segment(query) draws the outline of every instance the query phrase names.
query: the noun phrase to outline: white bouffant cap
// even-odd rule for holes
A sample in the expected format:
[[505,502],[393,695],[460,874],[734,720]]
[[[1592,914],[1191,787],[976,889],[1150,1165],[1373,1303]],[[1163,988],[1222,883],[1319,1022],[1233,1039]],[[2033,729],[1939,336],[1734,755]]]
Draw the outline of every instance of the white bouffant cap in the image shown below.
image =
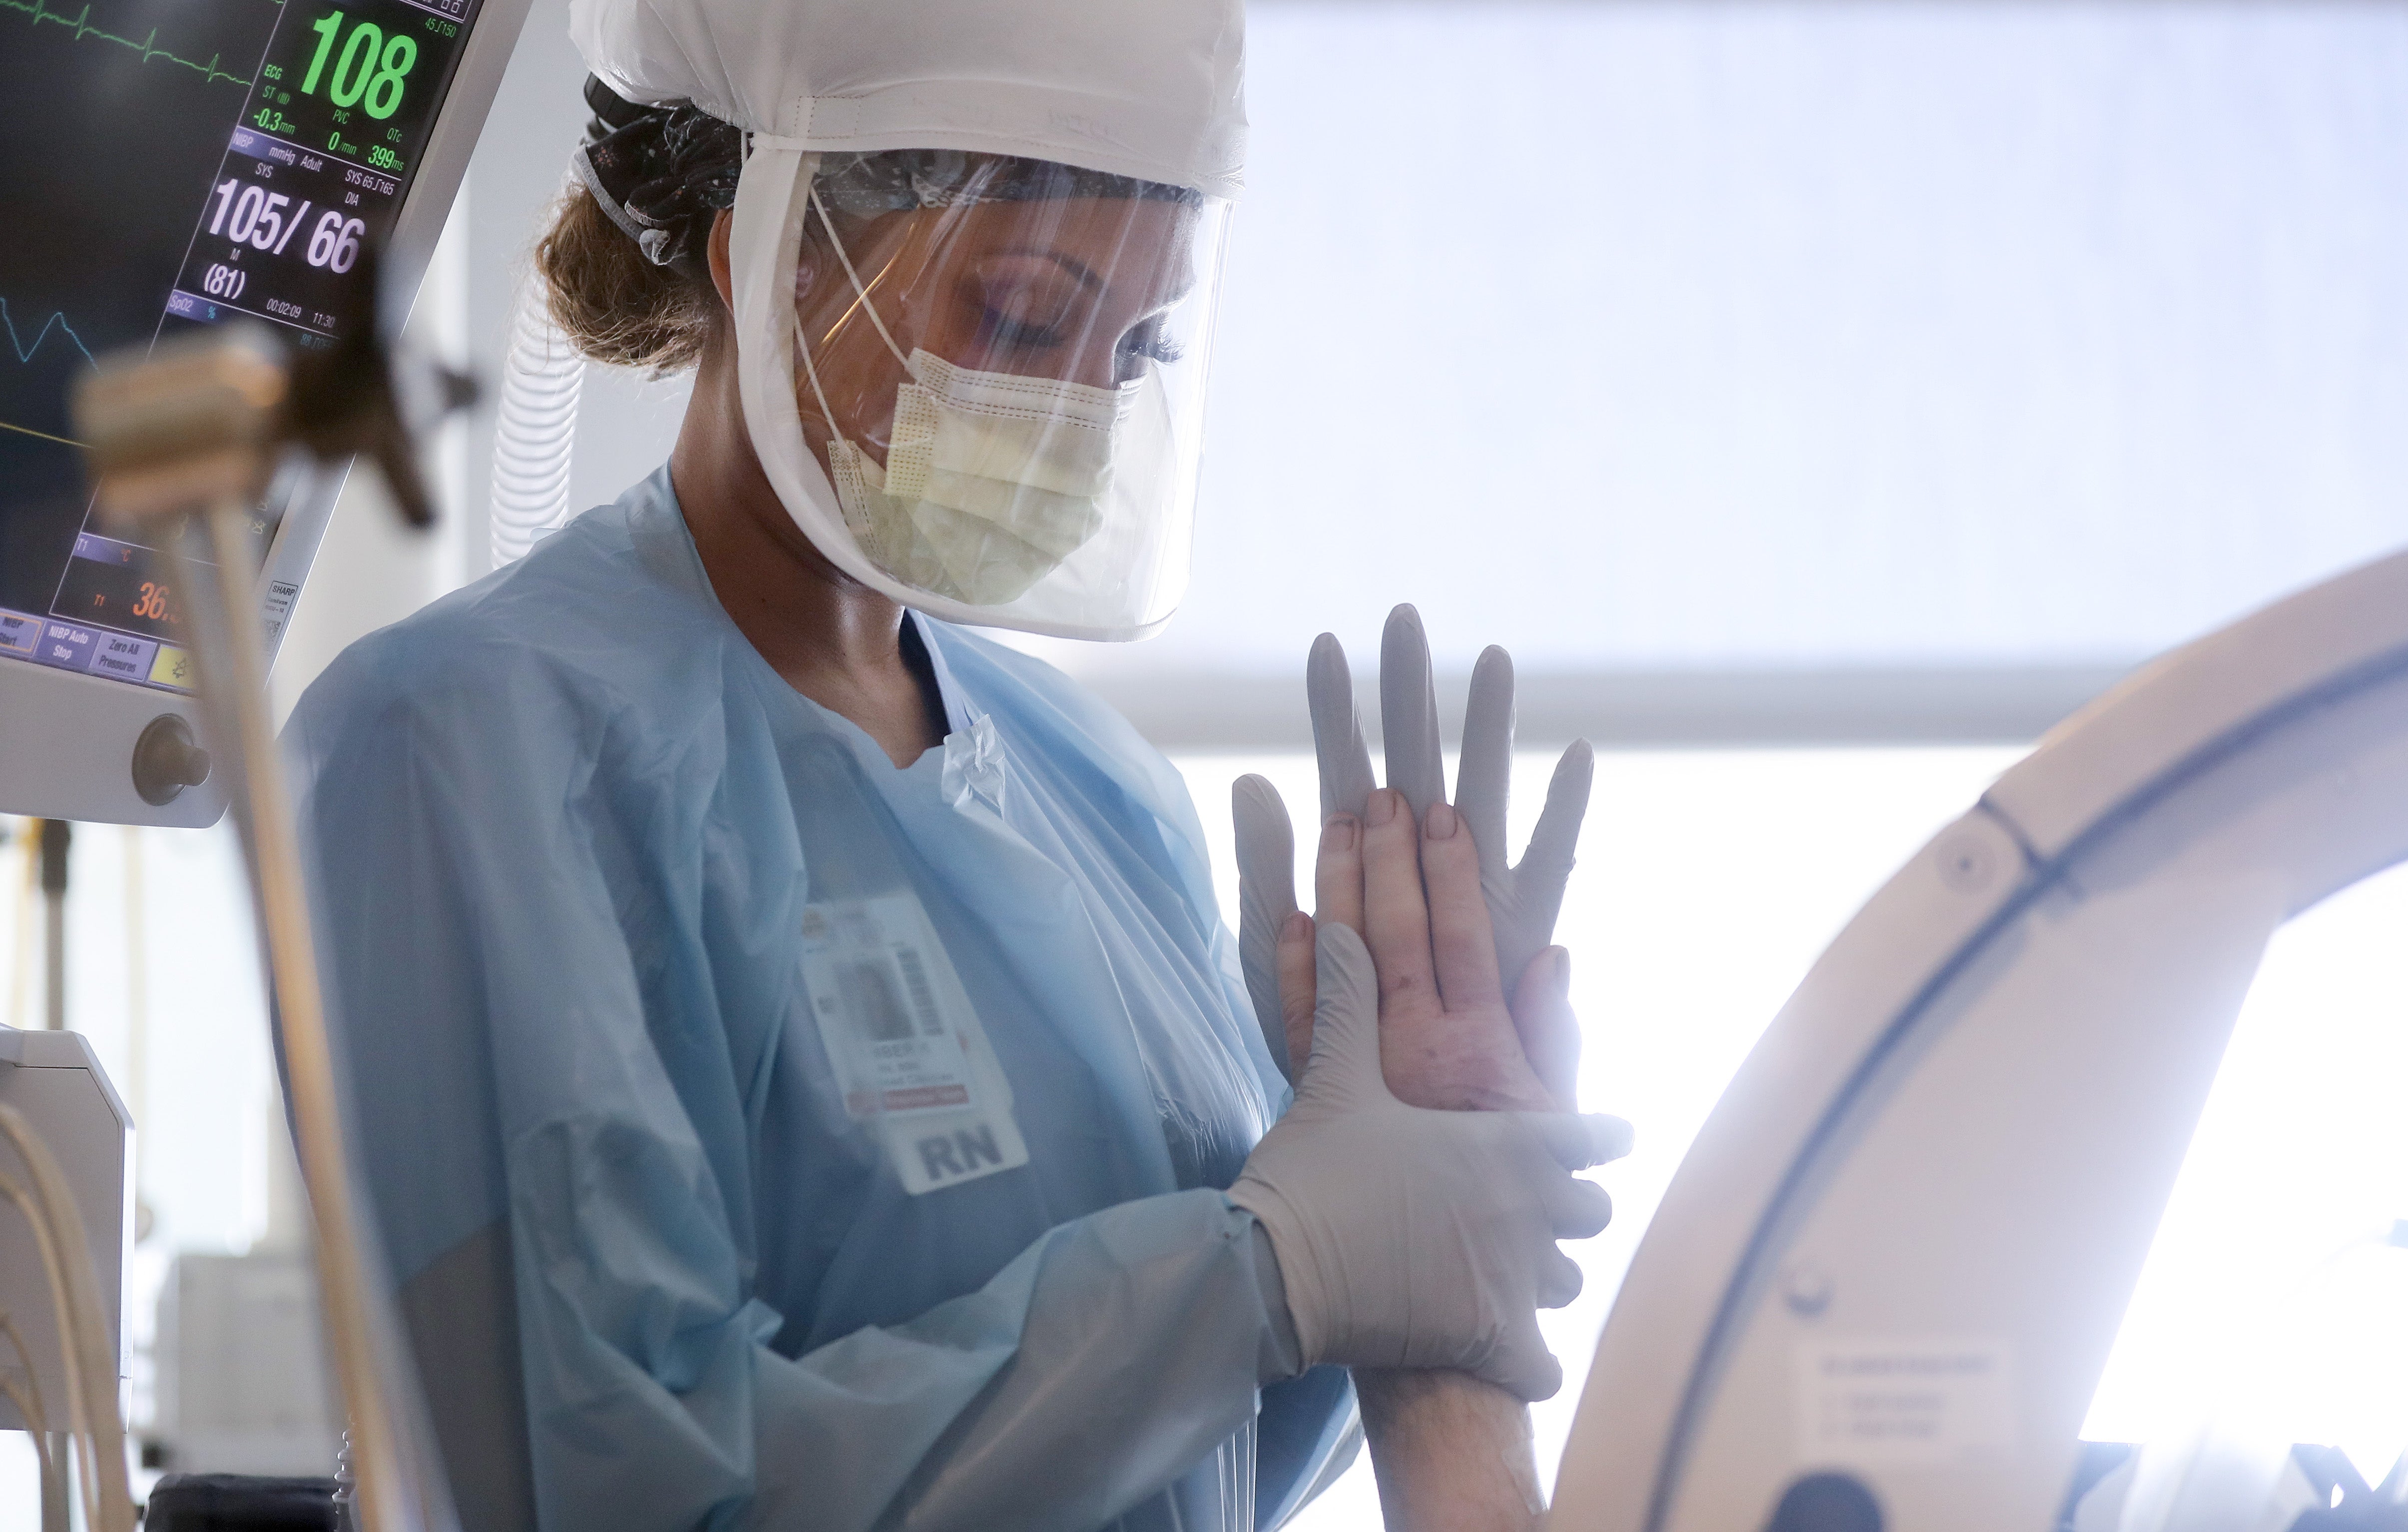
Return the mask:
[[1192,188],[1210,196],[1234,197],[1241,181],[1245,141],[1242,0],[571,0],[570,33],[594,74],[627,100],[654,105],[683,101],[748,131],[816,153],[948,148],[1031,157]]

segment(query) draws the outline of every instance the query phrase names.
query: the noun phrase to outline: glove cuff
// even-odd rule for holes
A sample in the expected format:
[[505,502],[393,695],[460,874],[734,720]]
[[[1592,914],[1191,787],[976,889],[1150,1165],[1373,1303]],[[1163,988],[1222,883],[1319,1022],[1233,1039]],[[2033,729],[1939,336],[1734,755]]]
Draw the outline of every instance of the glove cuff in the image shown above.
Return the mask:
[[1249,1243],[1254,1274],[1265,1316],[1265,1334],[1258,1359],[1258,1386],[1286,1381],[1307,1370],[1293,1315],[1288,1302],[1284,1280],[1268,1229],[1250,1214]]
[[1292,1377],[1323,1360],[1327,1340],[1326,1314],[1309,1251],[1297,1248],[1310,1242],[1296,1232],[1297,1224],[1285,1198],[1267,1180],[1243,1174],[1226,1195],[1231,1205],[1252,1216],[1256,1238],[1251,1247],[1259,1259],[1255,1269],[1268,1317],[1268,1344],[1283,1353],[1283,1361],[1293,1364]]

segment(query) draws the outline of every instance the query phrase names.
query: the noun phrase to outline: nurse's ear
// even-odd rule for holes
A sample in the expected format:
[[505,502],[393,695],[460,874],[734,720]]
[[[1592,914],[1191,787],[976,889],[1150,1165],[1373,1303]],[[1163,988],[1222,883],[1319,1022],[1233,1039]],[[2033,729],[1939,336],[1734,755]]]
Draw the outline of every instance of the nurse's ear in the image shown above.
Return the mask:
[[[715,214],[708,243],[707,257],[710,279],[724,308],[733,315],[733,289],[731,248],[733,219],[732,210],[723,209]],[[818,263],[814,251],[807,247],[800,254],[794,282],[794,292],[798,302],[806,297],[817,279]]]
[[707,257],[710,279],[724,308],[732,316],[733,308],[733,285],[731,248],[733,215],[731,209],[721,209],[715,213],[708,242]]

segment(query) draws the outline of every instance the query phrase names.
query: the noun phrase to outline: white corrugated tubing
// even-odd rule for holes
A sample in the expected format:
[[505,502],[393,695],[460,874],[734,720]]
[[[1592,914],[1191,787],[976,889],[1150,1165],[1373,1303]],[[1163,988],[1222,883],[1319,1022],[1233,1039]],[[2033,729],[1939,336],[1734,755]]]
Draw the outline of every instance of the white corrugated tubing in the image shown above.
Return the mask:
[[497,568],[524,555],[538,538],[565,524],[569,516],[569,481],[577,416],[585,363],[550,316],[541,279],[530,271],[521,281],[515,299],[497,413],[490,505],[492,563]]

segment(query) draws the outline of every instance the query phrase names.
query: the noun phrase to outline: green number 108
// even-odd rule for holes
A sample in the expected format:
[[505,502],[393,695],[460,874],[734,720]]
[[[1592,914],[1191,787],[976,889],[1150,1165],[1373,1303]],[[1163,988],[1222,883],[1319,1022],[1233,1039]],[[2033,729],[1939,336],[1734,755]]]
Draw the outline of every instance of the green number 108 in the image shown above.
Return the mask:
[[[346,108],[360,103],[372,119],[391,118],[402,101],[406,76],[416,61],[419,47],[411,36],[398,32],[388,37],[376,23],[363,20],[352,28],[335,62],[327,93],[334,106]],[[301,89],[302,94],[314,94],[342,26],[344,13],[337,9],[312,25],[320,39]]]

